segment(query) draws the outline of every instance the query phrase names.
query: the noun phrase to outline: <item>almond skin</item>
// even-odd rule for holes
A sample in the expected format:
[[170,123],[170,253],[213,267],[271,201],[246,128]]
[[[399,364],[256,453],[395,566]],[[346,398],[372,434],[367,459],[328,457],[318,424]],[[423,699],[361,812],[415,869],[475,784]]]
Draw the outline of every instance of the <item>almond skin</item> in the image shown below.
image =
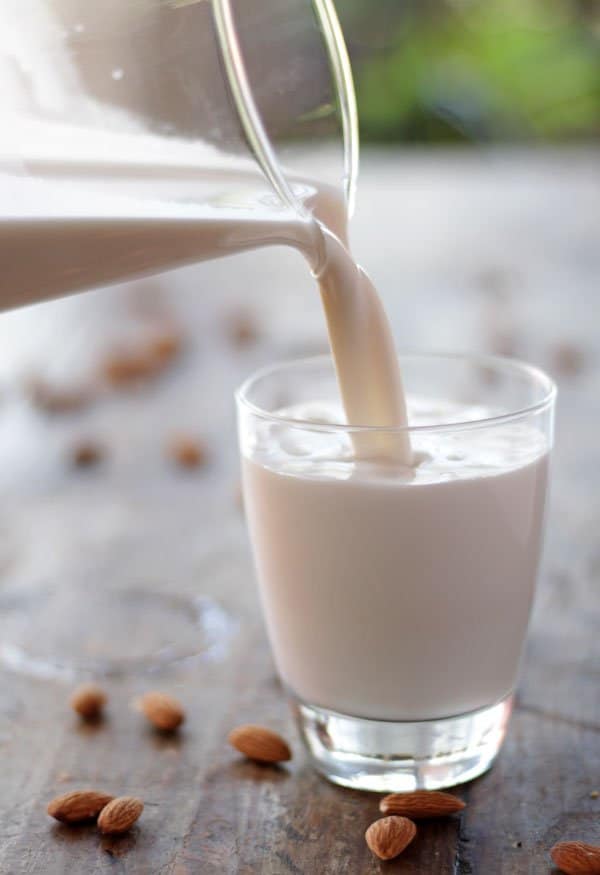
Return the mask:
[[555,865],[567,875],[600,875],[600,846],[596,846],[577,841],[556,843],[552,848],[550,854]]
[[180,467],[190,469],[202,467],[206,463],[207,457],[207,453],[205,445],[199,440],[185,435],[179,435],[172,440],[168,448],[168,452],[172,460]]
[[162,731],[169,732],[176,730],[185,720],[185,713],[183,708],[179,701],[173,697],[164,693],[153,691],[143,695],[139,701],[139,707],[149,721],[158,729]]
[[450,815],[465,808],[465,803],[460,799],[450,794],[438,791],[417,790],[412,792],[389,794],[380,801],[379,809],[384,815],[400,815],[416,819],[423,819]]
[[69,413],[73,411],[82,409],[92,401],[92,392],[84,387],[66,387],[60,388],[47,383],[42,377],[34,377],[28,381],[27,390],[31,403],[38,409],[50,414]]
[[74,466],[80,468],[86,468],[94,466],[101,462],[105,455],[105,450],[99,443],[91,439],[82,439],[71,448],[71,461]]
[[260,725],[246,724],[233,729],[229,734],[228,741],[233,747],[249,758],[257,762],[272,764],[289,761],[292,756],[289,746],[281,736],[269,729]]
[[380,859],[389,860],[399,855],[415,837],[417,832],[415,824],[406,817],[392,815],[380,819],[372,823],[366,831],[365,840],[370,850]]
[[113,799],[102,811],[98,819],[98,827],[103,834],[118,834],[126,832],[132,827],[139,818],[144,808],[143,802],[139,798],[126,796]]
[[80,686],[74,691],[70,699],[70,707],[85,720],[90,720],[97,719],[101,714],[103,708],[107,701],[107,697],[103,689],[95,683],[88,683]]
[[104,792],[93,790],[77,790],[64,794],[53,799],[47,806],[47,813],[59,821],[65,823],[75,823],[96,817],[114,797]]
[[151,357],[160,365],[165,366],[178,356],[182,350],[183,340],[181,333],[175,327],[171,328],[164,328],[154,334],[148,342],[148,351]]
[[155,377],[157,370],[157,361],[145,350],[132,350],[130,351],[116,351],[109,355],[103,364],[102,370],[105,381],[114,388],[127,388],[138,385]]
[[252,345],[257,341],[259,334],[258,326],[251,314],[240,311],[232,316],[227,327],[229,338],[233,346],[240,348]]

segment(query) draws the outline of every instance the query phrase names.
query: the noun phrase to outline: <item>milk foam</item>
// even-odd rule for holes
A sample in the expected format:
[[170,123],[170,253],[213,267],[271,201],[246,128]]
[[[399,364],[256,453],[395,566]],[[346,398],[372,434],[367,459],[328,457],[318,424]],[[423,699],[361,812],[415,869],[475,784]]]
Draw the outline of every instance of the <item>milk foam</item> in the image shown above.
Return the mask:
[[[481,421],[500,415],[503,411],[476,405],[467,406],[439,400],[407,396],[408,417],[411,427],[477,423],[477,427],[458,430],[412,432],[413,463],[409,465],[387,464],[382,460],[357,457],[350,432],[335,425],[345,422],[345,414],[340,404],[310,403],[281,408],[274,414],[284,421],[265,420],[257,424],[254,446],[247,451],[256,462],[280,473],[301,477],[370,480],[389,483],[424,484],[495,475],[528,464],[544,454],[548,448],[543,433],[531,426],[521,423],[481,426]],[[298,429],[290,428],[290,420],[298,421]],[[306,423],[313,423],[313,431],[306,427]],[[328,424],[336,426],[335,430],[327,429]]]

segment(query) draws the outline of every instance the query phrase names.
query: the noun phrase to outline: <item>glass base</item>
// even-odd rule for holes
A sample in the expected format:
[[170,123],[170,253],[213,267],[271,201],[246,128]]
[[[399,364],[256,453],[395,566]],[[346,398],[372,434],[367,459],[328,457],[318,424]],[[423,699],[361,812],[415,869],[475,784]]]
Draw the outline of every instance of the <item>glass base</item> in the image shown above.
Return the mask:
[[482,774],[491,766],[503,742],[512,707],[512,694],[502,701],[488,708],[448,718],[414,722],[379,721],[348,716],[293,700],[293,708],[301,736],[308,750],[315,768],[332,782],[356,789],[379,792],[404,792],[419,789],[438,789],[466,782]]
[[0,666],[27,676],[70,680],[107,676],[115,677],[156,672],[195,658],[216,662],[227,656],[237,623],[219,603],[207,596],[194,597],[143,590],[91,591],[67,587],[56,591],[50,589],[12,595],[0,594]]

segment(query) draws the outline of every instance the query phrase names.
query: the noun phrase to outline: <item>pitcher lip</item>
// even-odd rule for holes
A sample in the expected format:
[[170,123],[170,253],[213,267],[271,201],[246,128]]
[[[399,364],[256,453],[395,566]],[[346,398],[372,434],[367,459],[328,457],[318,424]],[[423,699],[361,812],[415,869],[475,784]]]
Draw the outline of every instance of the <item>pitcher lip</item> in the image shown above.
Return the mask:
[[460,431],[491,427],[517,421],[531,415],[538,414],[552,407],[557,395],[557,387],[553,380],[540,368],[518,359],[495,355],[446,352],[434,352],[428,353],[407,351],[399,354],[400,358],[451,360],[462,360],[477,367],[502,369],[507,373],[519,373],[527,376],[542,388],[543,396],[539,401],[509,412],[475,419],[447,423],[426,425],[384,426],[321,422],[297,418],[275,412],[266,411],[251,401],[248,396],[249,391],[256,382],[276,372],[322,362],[332,362],[331,355],[326,354],[281,361],[262,367],[250,375],[234,392],[237,405],[264,420],[293,427],[307,428],[313,431],[353,433],[427,433]]

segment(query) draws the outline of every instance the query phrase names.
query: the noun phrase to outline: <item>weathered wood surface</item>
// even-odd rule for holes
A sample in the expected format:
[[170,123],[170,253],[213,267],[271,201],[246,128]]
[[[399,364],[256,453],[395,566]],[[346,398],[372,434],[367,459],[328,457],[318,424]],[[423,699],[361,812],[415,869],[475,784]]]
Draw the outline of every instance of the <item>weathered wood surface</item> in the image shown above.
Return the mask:
[[[459,791],[469,804],[462,816],[423,826],[413,846],[396,863],[378,864],[363,844],[364,829],[377,815],[376,797],[335,788],[311,772],[296,741],[292,764],[277,771],[242,762],[224,741],[228,730],[241,721],[265,722],[294,738],[259,618],[243,523],[235,498],[237,471],[231,392],[237,381],[257,364],[323,346],[324,333],[317,298],[296,255],[280,252],[249,255],[126,288],[56,303],[0,318],[0,433],[2,508],[0,523],[0,639],[3,664],[0,703],[0,872],[6,875],[119,872],[125,875],[407,873],[505,875],[543,875],[552,871],[547,849],[562,837],[600,842],[600,753],[600,473],[598,340],[600,249],[598,156],[587,153],[372,155],[365,160],[355,231],[356,246],[389,304],[400,346],[500,350],[531,359],[555,373],[561,391],[546,555],[516,709],[504,749],[493,772]],[[157,383],[132,394],[107,395],[82,412],[51,417],[32,411],[21,393],[24,373],[41,369],[60,381],[88,373],[106,346],[139,328],[141,305],[165,306],[190,334],[188,348],[180,363]],[[93,827],[59,827],[44,814],[47,801],[60,792],[86,785],[141,795],[147,806],[138,827],[121,839],[100,838]],[[80,726],[65,704],[74,681],[68,656],[80,651],[89,663],[126,668],[103,681],[111,696],[106,720],[95,726]],[[134,696],[149,687],[169,690],[184,700],[189,716],[183,731],[174,739],[153,734],[129,705]],[[176,472],[164,455],[164,441],[180,430],[200,433],[210,446],[211,462],[199,472]],[[233,348],[223,324],[239,304],[258,314],[262,334],[257,344]],[[105,442],[108,456],[96,469],[74,470],[65,462],[67,448],[82,434]],[[144,653],[185,654],[201,647],[205,655],[145,674]]]

